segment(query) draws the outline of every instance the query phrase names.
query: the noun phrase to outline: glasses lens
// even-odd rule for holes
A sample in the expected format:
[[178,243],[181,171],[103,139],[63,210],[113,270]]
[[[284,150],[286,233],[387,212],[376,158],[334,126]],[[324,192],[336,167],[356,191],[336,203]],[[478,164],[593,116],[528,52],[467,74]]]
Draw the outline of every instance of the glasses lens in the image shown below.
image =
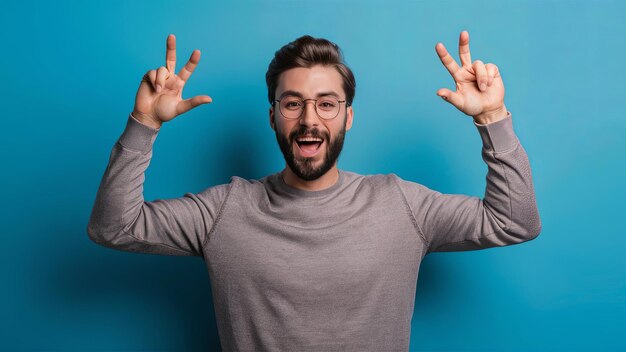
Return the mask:
[[325,119],[331,119],[337,116],[339,109],[339,104],[337,99],[329,96],[330,97],[324,97],[317,100],[316,106],[319,116]]
[[302,111],[304,103],[299,97],[291,96],[284,96],[280,101],[280,110],[284,117],[294,119],[299,117]]

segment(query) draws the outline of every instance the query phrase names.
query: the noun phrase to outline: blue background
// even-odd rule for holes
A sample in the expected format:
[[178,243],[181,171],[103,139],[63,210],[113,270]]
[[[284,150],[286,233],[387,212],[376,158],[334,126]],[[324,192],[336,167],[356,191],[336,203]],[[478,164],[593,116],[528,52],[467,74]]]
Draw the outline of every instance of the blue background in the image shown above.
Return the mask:
[[506,88],[505,106],[513,113],[514,127],[530,158],[543,229],[537,240],[519,245],[464,253],[439,253],[427,256],[421,266],[412,325],[411,350],[626,350],[626,341],[619,335],[626,330],[626,277],[624,209],[626,171],[624,106],[626,7],[623,2],[595,1],[508,2],[492,1],[317,1],[183,1],[17,2],[0,4],[1,48],[1,191],[2,271],[0,343],[3,350],[215,350],[219,347],[208,274],[201,259],[130,254],[99,247],[87,238],[86,227],[95,195],[112,147],[125,126],[140,79],[147,70],[163,65],[166,35],[177,34],[179,69],[195,47],[203,51],[202,61],[185,89],[185,96],[208,93],[215,101],[167,123],[157,138],[145,185],[145,199],[177,197],[228,181],[232,174],[253,179],[281,170],[284,162],[268,122],[264,73],[276,49],[303,34],[329,38],[340,45],[357,78],[354,126],[347,136],[339,167],[364,174],[392,173],[446,193],[484,195],[486,167],[480,156],[481,141],[471,119],[435,95],[438,88],[455,86],[433,50],[441,40],[457,59],[458,33],[469,30],[472,58],[499,65]]

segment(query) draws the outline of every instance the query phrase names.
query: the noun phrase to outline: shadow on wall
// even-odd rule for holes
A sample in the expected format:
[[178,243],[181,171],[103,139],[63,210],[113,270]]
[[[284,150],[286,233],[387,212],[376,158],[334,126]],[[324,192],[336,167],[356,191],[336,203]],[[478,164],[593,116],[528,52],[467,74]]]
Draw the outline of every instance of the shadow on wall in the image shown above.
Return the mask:
[[[98,329],[96,339],[102,341],[106,335],[110,335],[110,346],[136,345],[146,349],[200,351],[219,350],[220,346],[208,276],[201,257],[172,257],[122,252],[114,253],[109,249],[90,247],[91,254],[75,244],[65,248],[63,254],[57,251],[51,265],[42,268],[42,279],[49,281],[43,285],[49,290],[36,299],[39,304],[56,307],[71,316],[62,319],[99,322],[93,328]],[[79,233],[83,239],[89,241],[82,228],[75,228],[72,233]],[[83,327],[80,334],[90,334],[88,327]],[[58,243],[50,244],[51,248],[61,248]],[[123,340],[117,344],[115,339]],[[64,237],[69,232],[63,231]]]
[[[220,127],[220,135],[229,136],[229,138],[220,138],[217,145],[213,144],[214,151],[202,146],[201,157],[197,164],[201,166],[198,171],[203,179],[217,181],[206,185],[207,187],[229,182],[232,176],[237,176],[247,179],[265,177],[267,172],[277,172],[281,170],[268,168],[268,160],[274,160],[278,156],[283,161],[273,130],[269,127],[265,117],[262,121],[245,122],[240,116],[247,116],[248,120],[259,119],[258,112],[254,115],[252,111],[242,111],[238,113],[229,113],[224,117],[218,118],[233,121],[242,121],[242,124],[225,124]],[[273,145],[269,156],[266,148],[268,141]],[[280,168],[285,167],[283,162]]]

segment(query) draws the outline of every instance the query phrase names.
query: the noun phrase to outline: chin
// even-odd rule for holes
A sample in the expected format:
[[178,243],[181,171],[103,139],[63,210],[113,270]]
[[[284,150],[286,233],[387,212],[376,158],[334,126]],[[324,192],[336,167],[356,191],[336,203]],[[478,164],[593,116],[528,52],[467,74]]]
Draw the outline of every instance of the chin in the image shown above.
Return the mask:
[[[324,164],[320,161],[316,162],[310,158],[306,158],[308,159],[298,161],[294,161],[294,165],[290,165],[290,168],[295,175],[301,179],[306,181],[310,181],[317,180],[328,172],[331,168],[323,168]],[[317,165],[321,163],[321,165]],[[314,166],[310,164],[316,165]]]

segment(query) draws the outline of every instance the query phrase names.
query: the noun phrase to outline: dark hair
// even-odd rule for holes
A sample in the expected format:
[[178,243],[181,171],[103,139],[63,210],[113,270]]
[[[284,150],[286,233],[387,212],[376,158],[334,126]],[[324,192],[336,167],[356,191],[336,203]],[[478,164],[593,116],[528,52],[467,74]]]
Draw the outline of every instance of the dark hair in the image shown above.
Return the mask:
[[343,88],[346,94],[347,106],[351,105],[355,94],[356,85],[354,76],[350,68],[345,65],[341,50],[338,45],[326,39],[320,38],[315,38],[308,35],[304,35],[294,41],[287,44],[277,51],[266,72],[266,81],[268,89],[268,99],[271,104],[274,100],[280,74],[287,70],[298,67],[309,68],[315,65],[333,66],[343,78]]

